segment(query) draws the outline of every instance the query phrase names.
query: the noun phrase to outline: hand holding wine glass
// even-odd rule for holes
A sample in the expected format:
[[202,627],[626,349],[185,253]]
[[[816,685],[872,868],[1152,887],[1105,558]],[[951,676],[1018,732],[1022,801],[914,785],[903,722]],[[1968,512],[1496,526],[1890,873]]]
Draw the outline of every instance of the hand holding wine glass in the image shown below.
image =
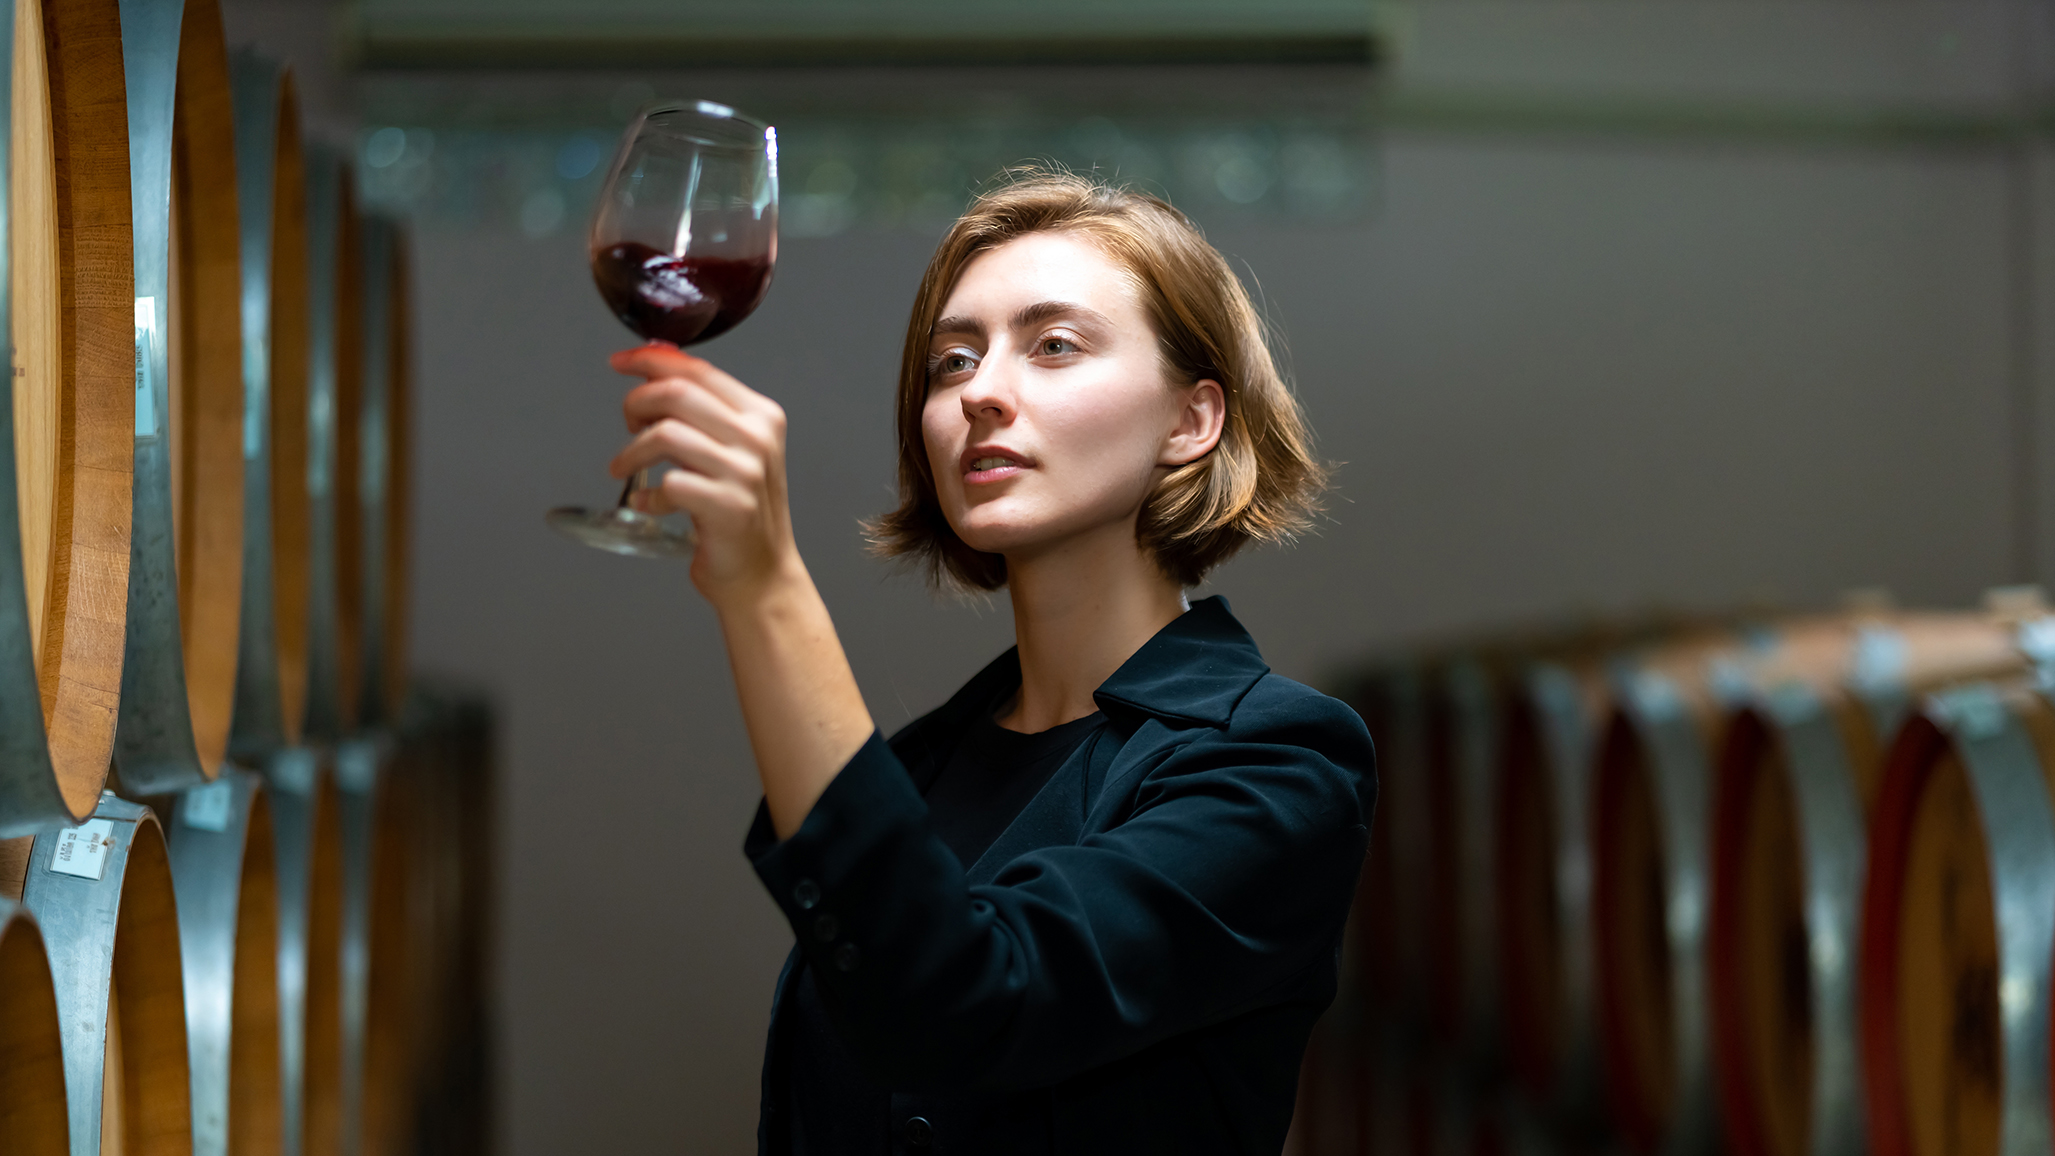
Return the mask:
[[786,567],[800,566],[788,511],[785,463],[785,414],[780,406],[705,360],[663,345],[651,344],[614,354],[610,363],[619,372],[648,379],[628,394],[622,408],[633,439],[609,465],[614,476],[629,477],[662,463],[677,464],[654,485],[637,489],[632,501],[639,513],[659,517],[676,511],[689,514],[698,533],[691,577],[703,595],[718,606],[737,591],[763,585]]
[[[754,311],[767,291],[775,262],[778,199],[776,130],[709,101],[658,104],[643,111],[630,126],[601,192],[590,235],[593,276],[602,296],[619,320],[660,349],[701,343],[729,330]],[[644,462],[612,509],[558,508],[547,515],[550,526],[598,548],[637,557],[681,556],[693,552],[692,535],[664,525],[660,511],[634,499],[670,458]]]

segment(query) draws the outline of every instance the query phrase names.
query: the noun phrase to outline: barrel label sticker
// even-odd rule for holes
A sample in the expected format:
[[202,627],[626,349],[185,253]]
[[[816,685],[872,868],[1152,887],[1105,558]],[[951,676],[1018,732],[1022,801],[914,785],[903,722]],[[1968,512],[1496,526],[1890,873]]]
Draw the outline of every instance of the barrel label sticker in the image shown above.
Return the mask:
[[232,786],[225,780],[187,790],[180,806],[179,819],[184,827],[218,833],[227,830],[231,816]]
[[157,332],[156,297],[135,297],[135,434],[138,439],[156,438],[158,431],[157,409],[154,384],[154,352]]
[[50,862],[50,871],[98,881],[102,879],[112,850],[115,845],[114,826],[110,820],[94,819],[79,827],[62,829],[57,834]]

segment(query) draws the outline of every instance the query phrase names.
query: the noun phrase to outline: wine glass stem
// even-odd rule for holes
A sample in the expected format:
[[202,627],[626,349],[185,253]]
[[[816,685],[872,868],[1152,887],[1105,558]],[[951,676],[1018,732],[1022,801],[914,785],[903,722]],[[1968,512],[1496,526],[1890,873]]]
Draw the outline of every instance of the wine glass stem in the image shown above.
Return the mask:
[[661,467],[654,467],[632,473],[625,483],[617,504],[617,508],[629,508],[633,494],[642,489],[653,488],[659,484]]

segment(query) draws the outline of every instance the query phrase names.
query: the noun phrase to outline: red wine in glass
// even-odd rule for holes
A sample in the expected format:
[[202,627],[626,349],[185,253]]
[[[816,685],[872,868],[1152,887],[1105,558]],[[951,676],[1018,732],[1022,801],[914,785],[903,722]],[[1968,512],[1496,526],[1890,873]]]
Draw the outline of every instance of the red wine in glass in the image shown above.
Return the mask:
[[[739,325],[765,297],[775,264],[778,205],[776,130],[710,101],[661,103],[643,110],[629,127],[600,194],[589,237],[593,277],[606,306],[629,328],[646,339],[684,346],[707,341]],[[600,509],[567,507],[549,511],[549,525],[587,544],[616,553],[648,557],[683,556],[693,549],[690,531],[633,508],[635,491],[654,484],[661,467],[631,477],[616,506]]]
[[731,329],[754,310],[767,291],[772,271],[771,259],[671,255],[639,242],[627,241],[596,250],[592,259],[593,276],[604,301],[623,324],[646,339],[665,341],[681,347],[711,339]]

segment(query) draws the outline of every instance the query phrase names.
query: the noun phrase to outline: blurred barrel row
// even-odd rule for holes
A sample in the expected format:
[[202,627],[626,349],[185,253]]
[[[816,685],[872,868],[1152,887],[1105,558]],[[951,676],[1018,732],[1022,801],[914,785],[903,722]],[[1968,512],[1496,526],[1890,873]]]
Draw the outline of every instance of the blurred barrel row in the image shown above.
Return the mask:
[[490,910],[491,716],[476,698],[406,679],[410,351],[407,242],[397,223],[359,211],[345,154],[304,136],[291,76],[273,61],[226,48],[218,0],[14,0],[6,18],[1,310],[12,366],[0,432],[0,1152],[209,1156],[232,1153],[320,1156],[483,1151],[488,1111],[485,921]]
[[1976,612],[1908,612],[1872,600],[1837,614],[1649,622],[1434,647],[1363,673],[1351,692],[1379,745],[1383,790],[1345,954],[1343,991],[1309,1047],[1294,1135],[1302,1156],[1530,1152],[1769,1156],[2020,1156],[2051,1151],[2051,973],[2055,968],[2055,621],[2037,590],[2004,590]]

